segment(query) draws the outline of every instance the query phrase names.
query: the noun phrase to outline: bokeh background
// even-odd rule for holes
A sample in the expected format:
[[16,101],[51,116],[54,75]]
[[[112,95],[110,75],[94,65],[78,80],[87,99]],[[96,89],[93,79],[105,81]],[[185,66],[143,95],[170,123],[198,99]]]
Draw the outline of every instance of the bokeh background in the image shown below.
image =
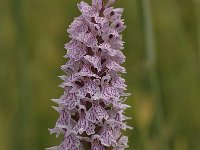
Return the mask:
[[[124,16],[127,28],[123,35],[126,45],[123,53],[127,56],[127,62],[124,64],[127,69],[128,74],[124,75],[128,85],[128,91],[133,94],[126,102],[133,107],[127,111],[127,115],[133,117],[133,120],[129,121],[129,125],[134,126],[134,130],[126,132],[130,139],[128,150],[200,150],[200,0],[117,0],[116,6],[125,8]],[[58,115],[50,106],[54,104],[49,100],[52,98],[58,98],[62,93],[62,89],[56,87],[62,82],[56,77],[63,74],[59,67],[67,61],[62,57],[66,52],[62,46],[69,40],[66,31],[68,26],[79,13],[75,4],[81,0],[1,0],[0,3],[0,150],[41,150],[47,147],[59,144],[61,139],[56,139],[54,135],[49,135],[48,128],[53,127]]]

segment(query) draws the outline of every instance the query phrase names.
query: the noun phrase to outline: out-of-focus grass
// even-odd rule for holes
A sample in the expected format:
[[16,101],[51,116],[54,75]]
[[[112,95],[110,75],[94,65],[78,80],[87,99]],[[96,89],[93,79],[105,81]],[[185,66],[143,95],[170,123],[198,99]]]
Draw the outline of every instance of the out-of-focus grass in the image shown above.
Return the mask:
[[[130,138],[130,150],[136,149],[141,150],[162,150],[166,148],[173,150],[200,150],[200,130],[200,111],[199,107],[200,103],[200,70],[199,42],[200,18],[200,0],[144,0],[143,2],[148,2],[150,10],[148,11],[141,0],[117,0],[116,6],[125,8],[124,17],[128,27],[123,34],[124,41],[126,42],[124,53],[127,57],[127,61],[125,64],[128,74],[123,75],[126,79],[128,86],[128,91],[134,94],[126,101],[133,107],[127,111],[127,115],[134,118],[128,123],[134,127],[134,130],[126,132]],[[59,97],[63,91],[56,86],[62,82],[56,76],[63,74],[58,68],[66,61],[61,57],[66,53],[62,45],[67,42],[68,36],[65,31],[73,18],[79,14],[76,4],[80,0],[62,0],[58,1],[54,0],[2,0],[0,7],[0,118],[0,150],[39,150],[49,146],[59,144],[60,139],[56,140],[54,136],[49,135],[47,128],[53,127],[57,116],[56,112],[51,109],[52,104],[49,99]],[[151,48],[156,56],[156,69],[152,72],[156,73],[156,80],[151,80],[152,76],[149,69],[149,63],[148,58],[152,53]],[[156,81],[159,81],[159,88],[155,88]],[[151,42],[155,42],[155,46],[151,47]],[[159,93],[159,98],[156,98],[155,93]],[[163,111],[159,114],[158,108]],[[156,118],[161,114],[161,119]],[[148,19],[150,14],[150,23]],[[149,49],[149,55],[146,54]]]

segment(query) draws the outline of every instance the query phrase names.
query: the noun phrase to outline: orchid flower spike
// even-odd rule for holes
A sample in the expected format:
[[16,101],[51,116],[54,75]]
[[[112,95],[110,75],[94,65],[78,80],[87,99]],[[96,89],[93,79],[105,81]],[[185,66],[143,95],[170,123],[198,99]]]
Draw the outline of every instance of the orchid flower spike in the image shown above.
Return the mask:
[[81,1],[78,5],[81,15],[74,20],[67,31],[71,40],[64,46],[68,53],[64,56],[70,60],[60,68],[67,74],[60,77],[64,82],[59,86],[64,89],[63,95],[58,99],[52,99],[53,102],[57,103],[58,107],[53,107],[60,115],[53,129],[49,129],[51,134],[55,133],[58,138],[59,134],[63,135],[63,140],[59,146],[48,148],[48,150],[84,150],[86,145],[90,147],[91,150],[105,150],[109,149],[118,150],[123,150],[128,147],[128,137],[123,135],[122,134],[122,130],[131,129],[124,121],[131,118],[124,116],[125,109],[131,107],[123,103],[130,94],[123,92],[126,90],[127,86],[124,79],[119,75],[122,73],[126,73],[126,69],[120,65],[125,62],[125,57],[122,52],[124,45],[121,33],[126,27],[122,18],[123,8],[113,8],[112,6],[115,0],[109,0],[106,4],[101,0],[92,0],[92,5],[90,6],[85,2]]

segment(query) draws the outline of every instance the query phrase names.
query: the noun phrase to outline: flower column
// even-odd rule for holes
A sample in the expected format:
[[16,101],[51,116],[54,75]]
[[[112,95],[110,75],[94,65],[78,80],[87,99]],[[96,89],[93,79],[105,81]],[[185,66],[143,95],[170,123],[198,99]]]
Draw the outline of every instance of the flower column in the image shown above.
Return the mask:
[[122,36],[120,34],[125,28],[123,20],[121,18],[123,9],[119,8],[114,9],[111,5],[115,1],[111,0],[107,3],[102,2],[102,0],[92,0],[92,6],[89,6],[86,2],[81,2],[78,7],[82,15],[76,18],[75,19],[67,31],[70,35],[71,41],[64,46],[68,53],[64,56],[70,60],[60,68],[67,74],[60,77],[64,82],[60,85],[64,90],[64,94],[58,99],[53,99],[52,101],[57,103],[59,107],[53,107],[59,112],[60,116],[54,128],[50,129],[50,133],[55,133],[58,137],[61,133],[65,137],[59,146],[47,148],[51,150],[84,150],[83,142],[87,142],[91,150],[104,150],[111,148],[114,150],[122,150],[128,147],[128,137],[122,135],[120,130],[130,128],[124,121],[130,118],[123,115],[125,109],[131,106],[124,104],[124,102],[129,94],[123,92],[126,88],[125,80],[120,76],[120,73],[126,73],[125,68],[120,65],[125,61],[125,57],[121,51],[123,48]]

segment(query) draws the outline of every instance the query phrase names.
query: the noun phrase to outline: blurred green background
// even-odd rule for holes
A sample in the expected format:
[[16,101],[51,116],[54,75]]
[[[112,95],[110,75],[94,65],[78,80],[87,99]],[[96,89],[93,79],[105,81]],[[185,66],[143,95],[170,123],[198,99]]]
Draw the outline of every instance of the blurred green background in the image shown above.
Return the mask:
[[[127,28],[123,35],[126,44],[124,52],[127,57],[127,62],[124,64],[127,69],[128,74],[124,75],[128,85],[128,91],[133,94],[126,102],[133,107],[127,111],[127,115],[134,118],[128,124],[134,126],[134,130],[126,132],[130,138],[128,150],[200,150],[200,0],[117,0],[116,6],[125,8],[124,16]],[[79,0],[1,0],[0,5],[0,150],[41,150],[47,147],[59,144],[61,139],[56,139],[54,135],[49,135],[48,128],[53,127],[58,115],[50,106],[54,104],[48,99],[61,97],[62,91],[57,86],[62,82],[56,77],[64,73],[58,68],[67,61],[62,57],[66,52],[62,46],[69,40],[66,31],[68,26],[79,13],[76,4]]]

